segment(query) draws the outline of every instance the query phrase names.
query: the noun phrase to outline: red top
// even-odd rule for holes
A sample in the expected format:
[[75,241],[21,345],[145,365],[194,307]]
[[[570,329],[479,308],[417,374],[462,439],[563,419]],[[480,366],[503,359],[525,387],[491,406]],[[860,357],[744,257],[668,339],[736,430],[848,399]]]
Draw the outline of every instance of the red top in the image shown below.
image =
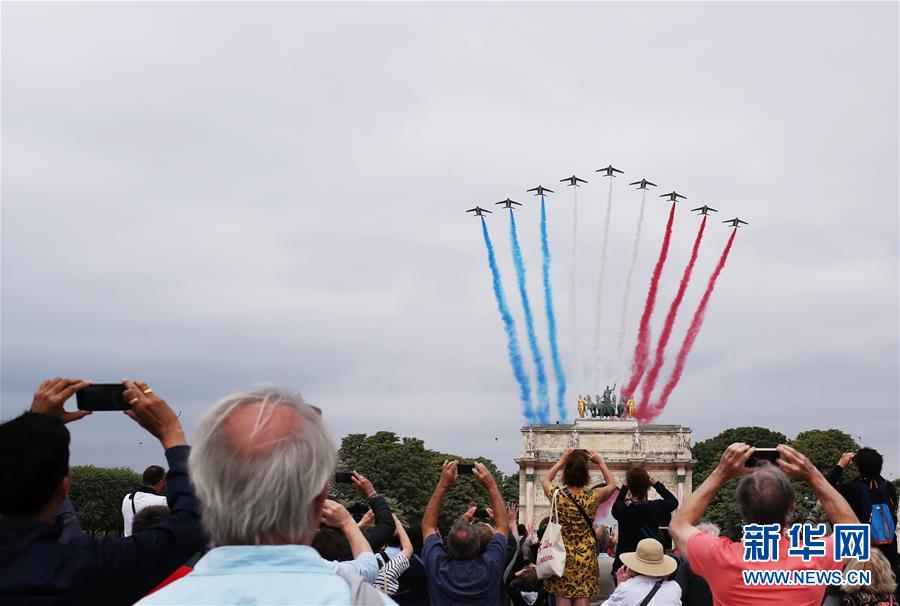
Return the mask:
[[750,606],[773,605],[798,606],[820,606],[826,589],[826,585],[816,586],[775,585],[763,586],[745,585],[742,570],[842,570],[843,561],[834,562],[834,543],[830,536],[826,541],[826,556],[814,557],[805,563],[800,557],[788,557],[787,552],[790,544],[785,537],[781,538],[779,546],[779,560],[769,562],[743,562],[744,549],[742,544],[723,537],[714,537],[697,532],[690,537],[688,543],[688,559],[692,570],[706,580],[712,592],[715,606]]

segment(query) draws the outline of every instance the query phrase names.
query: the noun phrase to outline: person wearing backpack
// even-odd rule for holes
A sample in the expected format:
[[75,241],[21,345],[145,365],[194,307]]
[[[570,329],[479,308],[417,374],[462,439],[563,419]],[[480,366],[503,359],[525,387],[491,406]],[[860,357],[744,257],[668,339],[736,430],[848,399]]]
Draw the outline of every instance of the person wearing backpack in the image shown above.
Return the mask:
[[[836,465],[826,476],[828,480],[845,498],[856,513],[861,522],[869,523],[872,528],[872,544],[884,554],[893,569],[897,569],[899,563],[896,532],[897,524],[897,508],[898,498],[896,488],[882,476],[883,457],[879,452],[866,446],[855,453],[844,453]],[[855,480],[842,482],[843,472],[852,462],[857,468],[859,475]]]

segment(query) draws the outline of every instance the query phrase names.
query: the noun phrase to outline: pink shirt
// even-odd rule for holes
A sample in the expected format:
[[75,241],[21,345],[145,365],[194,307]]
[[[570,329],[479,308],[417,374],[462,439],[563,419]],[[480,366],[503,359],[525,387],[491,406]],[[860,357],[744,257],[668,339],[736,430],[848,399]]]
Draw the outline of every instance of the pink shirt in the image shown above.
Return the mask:
[[831,536],[826,537],[826,555],[805,562],[799,557],[788,557],[789,541],[782,536],[779,546],[779,560],[769,562],[743,562],[744,549],[742,544],[722,537],[714,537],[697,532],[690,537],[688,543],[688,559],[693,571],[707,581],[712,592],[715,606],[748,606],[771,605],[798,606],[820,606],[827,586],[805,586],[777,585],[761,586],[745,585],[742,570],[841,570],[844,563],[833,561],[834,545]]

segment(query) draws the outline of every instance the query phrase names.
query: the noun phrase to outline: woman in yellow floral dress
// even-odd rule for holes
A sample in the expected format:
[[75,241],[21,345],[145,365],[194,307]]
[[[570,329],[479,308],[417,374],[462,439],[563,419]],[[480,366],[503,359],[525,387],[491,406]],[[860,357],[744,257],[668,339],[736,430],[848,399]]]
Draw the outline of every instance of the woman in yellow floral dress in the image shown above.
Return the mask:
[[[545,579],[544,588],[556,597],[556,606],[589,606],[591,596],[599,592],[599,574],[593,526],[593,519],[598,506],[609,498],[616,488],[614,478],[602,458],[593,451],[569,449],[565,450],[559,460],[542,480],[544,492],[552,502],[554,492],[561,491],[556,500],[563,540],[567,552],[563,576]],[[590,480],[588,462],[595,462],[599,467],[607,485],[592,490],[586,487]],[[563,468],[563,486],[551,486],[559,470]],[[587,521],[573,501],[579,504],[591,522]]]

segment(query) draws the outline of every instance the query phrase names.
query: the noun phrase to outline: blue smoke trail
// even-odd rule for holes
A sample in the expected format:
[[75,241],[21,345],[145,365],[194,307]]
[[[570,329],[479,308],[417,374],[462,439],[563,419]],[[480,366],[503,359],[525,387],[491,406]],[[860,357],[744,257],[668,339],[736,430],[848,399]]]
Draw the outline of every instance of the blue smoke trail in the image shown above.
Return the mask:
[[512,209],[510,209],[510,238],[512,246],[512,254],[517,276],[518,287],[523,307],[529,345],[533,358],[536,370],[538,404],[536,413],[537,418],[527,419],[531,422],[540,421],[545,418],[549,419],[549,408],[550,410],[547,379],[545,371],[543,357],[540,351],[534,325],[532,312],[526,286],[526,272],[517,235],[517,229]]
[[527,422],[531,422],[534,417],[531,398],[530,383],[523,366],[514,320],[508,309],[503,289],[499,270],[485,220],[482,218],[482,230],[487,251],[489,264],[492,276],[492,284],[499,313],[503,322],[508,341],[508,354],[515,379],[519,385],[520,397],[523,407],[523,414]]
[[[547,234],[547,223],[544,197],[541,196],[541,222],[540,227],[543,258],[542,270],[546,313],[552,359],[557,386],[557,409],[560,423],[567,423],[567,414],[565,404],[566,381],[557,343],[557,334],[555,314],[553,306],[551,285],[549,272],[551,259]],[[549,424],[549,410],[546,418],[541,421]]]

